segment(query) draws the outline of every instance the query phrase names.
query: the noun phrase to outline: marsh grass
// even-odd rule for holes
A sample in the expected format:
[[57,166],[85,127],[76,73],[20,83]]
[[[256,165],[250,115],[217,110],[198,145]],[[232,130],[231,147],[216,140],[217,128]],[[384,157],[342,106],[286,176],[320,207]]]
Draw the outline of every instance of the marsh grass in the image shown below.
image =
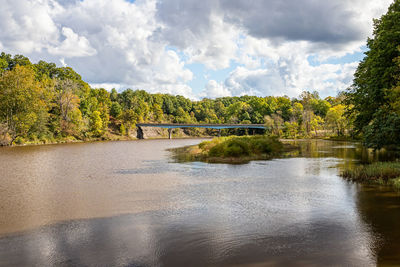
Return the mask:
[[353,181],[369,183],[377,184],[382,185],[390,185],[399,190],[400,190],[400,162],[377,162],[367,165],[356,166],[352,169],[348,169],[342,172],[342,176],[347,179]]

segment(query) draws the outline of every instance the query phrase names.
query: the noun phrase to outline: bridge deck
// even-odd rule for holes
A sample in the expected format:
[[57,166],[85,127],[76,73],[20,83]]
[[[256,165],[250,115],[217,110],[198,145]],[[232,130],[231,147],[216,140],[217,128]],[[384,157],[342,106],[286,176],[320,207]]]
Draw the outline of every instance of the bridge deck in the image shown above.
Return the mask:
[[139,127],[155,127],[172,129],[177,128],[201,128],[222,129],[230,129],[236,128],[257,129],[266,129],[265,125],[261,124],[181,124],[177,123],[169,124],[147,123],[138,123],[140,124],[135,124]]

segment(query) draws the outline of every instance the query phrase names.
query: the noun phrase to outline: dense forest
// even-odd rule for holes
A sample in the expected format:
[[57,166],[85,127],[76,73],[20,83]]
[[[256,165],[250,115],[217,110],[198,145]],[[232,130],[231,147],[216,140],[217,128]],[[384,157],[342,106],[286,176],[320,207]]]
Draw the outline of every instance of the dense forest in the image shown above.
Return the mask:
[[[118,93],[114,88],[111,92],[101,88],[91,88],[71,67],[58,67],[53,63],[41,61],[33,65],[27,57],[20,55],[11,56],[2,52],[0,59],[0,137],[2,144],[43,143],[78,140],[114,139],[118,136],[131,136],[137,122],[205,123],[242,123],[266,124],[274,135],[291,138],[330,134],[343,135],[351,129],[351,121],[344,117],[345,107],[342,103],[345,95],[321,99],[317,93],[304,92],[297,98],[291,99],[287,97],[259,97],[253,96],[227,97],[194,101],[184,97],[165,94],[150,94],[145,91],[128,89]],[[212,134],[211,130],[192,129],[188,134],[197,135],[207,135]]]

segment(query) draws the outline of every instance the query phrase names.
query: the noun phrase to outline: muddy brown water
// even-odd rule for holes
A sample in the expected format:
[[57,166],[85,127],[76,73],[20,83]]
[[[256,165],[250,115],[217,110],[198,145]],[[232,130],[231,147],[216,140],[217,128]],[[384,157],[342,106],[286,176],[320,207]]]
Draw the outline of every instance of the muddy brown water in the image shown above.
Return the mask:
[[338,176],[342,168],[353,166],[361,161],[386,160],[387,154],[375,155],[356,143],[315,140],[296,142],[302,149],[294,157],[263,161],[254,161],[243,165],[211,164],[196,162],[174,162],[168,149],[199,143],[196,139],[150,140],[4,148],[0,148],[0,266],[272,266],[400,266],[400,195],[385,187],[362,186],[348,182]]

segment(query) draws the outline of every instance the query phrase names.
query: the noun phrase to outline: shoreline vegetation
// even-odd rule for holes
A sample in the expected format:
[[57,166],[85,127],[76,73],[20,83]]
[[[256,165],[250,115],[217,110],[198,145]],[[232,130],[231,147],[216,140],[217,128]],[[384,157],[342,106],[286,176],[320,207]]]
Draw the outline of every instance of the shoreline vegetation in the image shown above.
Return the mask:
[[[344,103],[345,96],[343,92],[334,97],[321,98],[317,92],[304,91],[298,97],[278,96],[259,96],[221,97],[214,99],[204,98],[200,100],[192,100],[183,96],[158,93],[149,93],[143,90],[126,89],[119,92],[115,89],[109,91],[103,88],[93,88],[77,73],[70,67],[59,67],[55,64],[42,61],[33,63],[23,55],[12,55],[2,52],[0,56],[0,146],[58,143],[100,140],[130,140],[137,136],[135,124],[140,123],[177,123],[200,124],[263,124],[269,129],[268,134],[290,139],[354,135],[352,120],[344,116],[347,107]],[[212,129],[196,129],[176,130],[176,136],[216,136],[217,132]],[[219,133],[223,136],[257,134],[265,134],[263,129],[248,130],[244,129],[224,129]],[[162,131],[147,137],[156,137],[163,136]]]
[[283,144],[277,137],[261,135],[258,136],[242,136],[216,137],[209,141],[204,141],[197,145],[171,149],[169,150],[173,152],[175,160],[182,161],[200,161],[210,163],[219,163],[242,164],[255,160],[269,160],[279,156],[284,153],[298,148],[289,144]]
[[[108,133],[100,137],[94,137],[82,139],[77,139],[73,136],[61,137],[49,139],[41,139],[25,140],[21,143],[18,138],[12,145],[0,145],[0,147],[7,147],[30,146],[52,145],[61,144],[84,143],[100,142],[125,141],[131,141],[140,140],[139,138],[131,136],[124,136]],[[213,138],[213,136],[203,135],[192,135],[194,136],[188,135],[180,134],[173,137],[173,139],[182,139],[205,138]],[[146,140],[168,139],[168,136],[164,135],[155,136],[146,138]]]
[[[130,141],[141,140],[136,137],[128,136],[124,136],[108,133],[101,137],[97,138],[76,139],[75,137],[71,136],[64,137],[60,138],[46,139],[41,139],[25,140],[21,143],[19,139],[11,145],[0,145],[0,147],[9,147],[32,146],[51,145],[64,144],[83,143],[115,141]],[[302,138],[279,138],[280,140],[285,141],[317,140],[336,141],[356,142],[360,142],[360,139],[348,137],[342,137],[334,136],[332,137],[324,137]],[[210,135],[188,135],[181,134],[173,136],[173,139],[197,139],[205,138],[212,139],[217,137]],[[157,136],[149,137],[144,140],[149,140],[168,139],[168,136],[164,135],[159,135]],[[284,143],[285,148],[290,147],[288,143]],[[188,147],[184,147],[185,152]],[[251,159],[248,160],[251,161]]]
[[376,162],[366,165],[355,166],[351,169],[347,169],[342,172],[341,175],[344,179],[351,181],[365,184],[380,185],[385,185],[390,186],[396,190],[400,191],[400,162]]

